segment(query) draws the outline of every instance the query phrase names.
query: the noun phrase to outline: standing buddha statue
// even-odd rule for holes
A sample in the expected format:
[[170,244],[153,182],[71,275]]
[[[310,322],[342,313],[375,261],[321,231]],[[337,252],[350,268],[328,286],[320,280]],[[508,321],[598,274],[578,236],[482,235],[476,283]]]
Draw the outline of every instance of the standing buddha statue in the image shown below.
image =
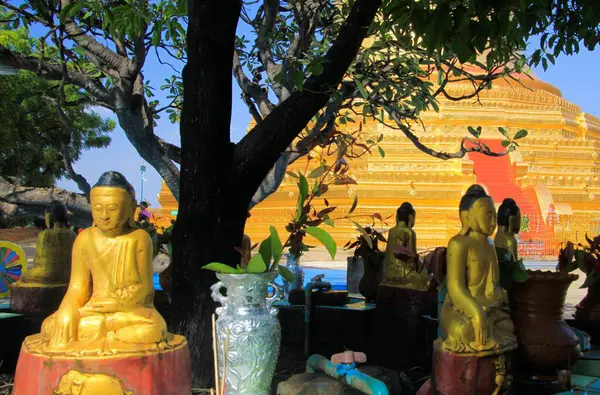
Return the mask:
[[[37,387],[48,386],[47,379],[57,385],[58,373],[64,375],[85,365],[86,372],[115,376],[123,381],[123,385],[135,393],[154,394],[170,394],[189,393],[191,384],[189,353],[185,338],[168,333],[166,323],[153,305],[152,241],[147,232],[135,226],[134,215],[136,206],[134,189],[120,172],[105,172],[90,192],[93,226],[80,233],[73,246],[71,277],[67,292],[58,310],[43,322],[40,334],[27,337],[23,345],[15,379],[15,394],[38,393]],[[36,384],[28,383],[30,371],[44,371]],[[64,363],[53,365],[53,369],[43,369],[44,365],[58,356]]]
[[[447,291],[441,311],[440,320],[441,336],[434,342],[434,372],[432,376],[433,385],[438,389],[443,388],[449,391],[443,393],[472,393],[485,394],[500,393],[511,380],[504,380],[507,376],[507,366],[505,354],[517,348],[517,340],[508,309],[506,292],[499,283],[499,268],[494,243],[491,238],[496,228],[496,212],[494,202],[481,186],[473,185],[467,191],[460,201],[459,210],[462,227],[459,233],[450,240],[447,250]],[[471,378],[462,380],[462,376]]]
[[71,268],[71,251],[76,236],[74,232],[68,228],[68,217],[66,205],[59,201],[52,201],[45,211],[45,220],[46,228],[37,235],[35,254],[32,268],[25,272],[18,282],[11,286],[11,310],[28,315],[47,315],[56,310],[67,290]]
[[[425,270],[418,270],[417,243],[417,235],[413,228],[415,224],[416,212],[411,203],[405,201],[397,210],[396,220],[397,224],[389,231],[388,236],[383,267],[383,275],[381,285],[400,287],[409,289],[428,290],[430,278]],[[396,251],[397,247],[402,247],[410,250],[415,257],[403,260],[396,257]]]

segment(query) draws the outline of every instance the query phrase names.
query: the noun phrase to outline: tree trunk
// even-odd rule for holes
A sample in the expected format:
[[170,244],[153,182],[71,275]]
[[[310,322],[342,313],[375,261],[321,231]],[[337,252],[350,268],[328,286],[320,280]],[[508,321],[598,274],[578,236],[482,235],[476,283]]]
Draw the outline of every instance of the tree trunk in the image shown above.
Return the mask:
[[173,234],[173,288],[171,330],[187,337],[192,357],[194,385],[205,388],[212,386],[213,374],[211,315],[215,307],[210,295],[210,286],[215,282],[215,274],[200,269],[214,260],[234,266],[240,262],[240,256],[233,247],[241,245],[245,221],[252,193],[237,190],[237,169],[232,167],[233,145],[230,141],[230,128],[232,89],[231,75],[236,27],[242,2],[234,0],[211,1],[207,0],[189,1],[190,13],[187,36],[188,62],[183,71],[184,93],[184,104],[181,123],[181,162],[179,211]]

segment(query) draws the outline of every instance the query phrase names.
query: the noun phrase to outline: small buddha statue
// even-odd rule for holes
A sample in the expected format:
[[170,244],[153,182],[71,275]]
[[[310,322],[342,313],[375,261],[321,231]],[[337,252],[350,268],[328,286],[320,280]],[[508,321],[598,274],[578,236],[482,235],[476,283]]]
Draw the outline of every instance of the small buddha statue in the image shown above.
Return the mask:
[[[388,232],[387,247],[385,253],[383,268],[383,276],[381,285],[401,287],[409,289],[428,290],[430,279],[426,271],[421,270],[417,270],[417,238],[416,232],[413,229],[415,222],[416,212],[411,203],[405,201],[397,210],[396,220],[397,224]],[[404,261],[396,257],[396,251],[397,247],[403,247],[408,249],[414,253],[415,257]]]
[[36,252],[33,263],[33,267],[24,273],[20,280],[21,283],[54,284],[68,284],[71,267],[71,250],[76,236],[74,232],[68,228],[68,218],[66,205],[59,201],[52,201],[45,212],[45,221],[47,229],[39,232],[36,242]]
[[442,351],[458,354],[479,356],[499,355],[517,348],[517,341],[514,331],[514,327],[507,310],[507,293],[499,284],[499,268],[494,243],[491,237],[496,228],[496,212],[493,200],[480,185],[472,185],[460,201],[459,209],[462,228],[460,232],[449,241],[447,252],[447,292],[441,311],[441,336],[436,342]]
[[59,201],[52,201],[45,211],[45,229],[38,234],[36,242],[35,256],[33,262],[33,267],[23,273],[19,281],[11,285],[11,310],[22,314],[47,316],[56,310],[66,292],[71,270],[71,251],[76,236],[74,232],[68,228],[68,217],[66,205]]
[[[75,241],[73,248],[71,276],[67,292],[58,310],[43,322],[41,334],[28,337],[24,344],[32,353],[100,356],[161,350],[175,345],[173,335],[169,334],[164,320],[152,304],[154,294],[152,264],[153,244],[147,232],[135,226],[134,215],[136,206],[134,189],[121,173],[105,172],[90,192],[93,226],[81,232]],[[181,337],[175,337],[180,342],[186,341]]]
[[515,236],[520,232],[521,222],[521,212],[519,207],[515,201],[511,198],[506,198],[499,207],[497,216],[498,228],[495,238],[495,244],[497,251],[511,254],[513,260],[518,260],[518,244]]

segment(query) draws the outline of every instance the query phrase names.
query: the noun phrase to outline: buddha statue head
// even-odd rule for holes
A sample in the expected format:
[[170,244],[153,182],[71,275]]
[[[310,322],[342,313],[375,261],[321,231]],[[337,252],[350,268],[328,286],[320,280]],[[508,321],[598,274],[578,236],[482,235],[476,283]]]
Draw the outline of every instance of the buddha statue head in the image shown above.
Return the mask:
[[116,236],[124,233],[127,228],[133,229],[136,228],[134,217],[135,210],[137,205],[135,199],[135,190],[122,174],[114,171],[108,171],[103,174],[91,190],[90,197],[94,227],[98,228],[101,232],[108,236]]
[[408,202],[404,202],[397,210],[396,217],[396,222],[399,223],[404,222],[408,228],[414,228],[415,222],[416,212],[412,204]]
[[45,211],[45,224],[48,229],[55,227],[67,227],[68,219],[68,212],[66,207],[64,203],[60,201],[54,200],[48,206]]
[[520,232],[521,222],[521,212],[519,207],[513,198],[506,198],[499,207],[498,212],[497,220],[498,226],[503,227],[506,232],[514,234],[518,234]]
[[461,199],[459,206],[460,219],[462,224],[461,235],[466,235],[473,231],[480,233],[487,236],[491,236],[494,232],[496,228],[496,212],[493,200],[486,192],[482,186],[476,184],[469,187],[465,194]]

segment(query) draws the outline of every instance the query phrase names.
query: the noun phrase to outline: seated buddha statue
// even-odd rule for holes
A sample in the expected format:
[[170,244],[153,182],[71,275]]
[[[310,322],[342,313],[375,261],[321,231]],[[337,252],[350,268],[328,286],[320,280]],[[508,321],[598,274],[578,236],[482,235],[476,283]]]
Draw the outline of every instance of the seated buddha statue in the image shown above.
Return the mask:
[[496,212],[493,200],[480,185],[472,185],[460,201],[459,209],[462,228],[460,232],[449,241],[447,252],[447,293],[442,307],[440,320],[441,336],[436,342],[441,349],[450,353],[480,356],[497,355],[517,348],[517,340],[514,334],[514,327],[507,310],[507,293],[499,284],[499,268],[494,243],[491,237],[496,227]]
[[495,245],[497,250],[511,254],[513,260],[518,260],[518,244],[515,235],[519,233],[521,224],[521,212],[519,207],[515,201],[511,198],[506,198],[499,207],[497,216],[498,228],[495,238]]
[[[417,237],[416,233],[413,229],[415,223],[416,211],[409,202],[405,202],[398,208],[396,218],[397,224],[388,233],[387,245],[384,259],[382,281],[380,285],[401,287],[411,289],[428,290],[430,279],[426,271],[421,270],[417,270],[418,257],[416,257],[417,251]],[[415,256],[415,258],[404,260],[397,258],[396,251],[397,247],[403,247],[409,249]]]
[[32,268],[25,272],[19,281],[23,284],[29,283],[30,284],[48,285],[53,284],[60,285],[64,285],[68,284],[71,268],[71,250],[76,236],[74,232],[67,227],[68,219],[67,208],[61,201],[52,201],[45,211],[45,221],[47,229],[40,232],[37,237],[35,255]]
[[51,354],[84,355],[107,355],[158,350],[174,345],[169,342],[174,338],[167,331],[166,323],[153,305],[152,242],[147,232],[135,227],[134,214],[136,204],[134,190],[124,176],[116,172],[105,172],[90,192],[93,226],[81,232],[75,241],[73,248],[71,276],[67,292],[58,310],[43,322],[41,334],[26,338],[25,343],[30,351]]

